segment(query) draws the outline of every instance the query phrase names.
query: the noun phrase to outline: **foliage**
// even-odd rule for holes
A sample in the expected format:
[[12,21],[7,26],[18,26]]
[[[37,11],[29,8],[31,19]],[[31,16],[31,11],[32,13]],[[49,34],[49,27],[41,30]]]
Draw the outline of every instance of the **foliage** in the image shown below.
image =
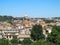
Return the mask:
[[51,20],[44,20],[46,24],[47,23],[55,22],[57,21]]
[[51,34],[49,34],[47,40],[56,44],[56,45],[60,45],[60,26],[54,26],[52,30]]
[[6,39],[0,39],[0,45],[9,45],[9,41]]
[[33,26],[33,27],[31,31],[31,38],[34,40],[44,39],[43,30],[41,25],[37,25]]
[[0,21],[3,21],[1,22],[6,21],[8,22],[13,20],[11,19],[15,20],[13,19],[17,19],[11,16],[0,16]]
[[21,44],[24,45],[29,45],[33,42],[28,38],[25,38],[22,42]]
[[17,45],[18,43],[18,39],[16,38],[14,38],[10,41],[12,45]]
[[59,32],[60,32],[60,26],[55,26],[57,25],[53,26],[53,30],[54,29]]
[[53,43],[42,40],[40,40],[35,42],[34,42],[31,44],[29,45],[55,45]]

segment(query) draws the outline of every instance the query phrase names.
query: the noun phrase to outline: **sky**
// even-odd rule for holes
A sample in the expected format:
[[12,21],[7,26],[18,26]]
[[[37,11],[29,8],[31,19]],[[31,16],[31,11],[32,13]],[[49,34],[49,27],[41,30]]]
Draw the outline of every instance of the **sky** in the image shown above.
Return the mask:
[[60,0],[0,0],[0,15],[4,16],[4,15],[18,17],[23,17],[25,14],[26,12],[28,16],[31,17],[41,17],[39,18],[43,17],[47,18],[45,17],[60,17]]

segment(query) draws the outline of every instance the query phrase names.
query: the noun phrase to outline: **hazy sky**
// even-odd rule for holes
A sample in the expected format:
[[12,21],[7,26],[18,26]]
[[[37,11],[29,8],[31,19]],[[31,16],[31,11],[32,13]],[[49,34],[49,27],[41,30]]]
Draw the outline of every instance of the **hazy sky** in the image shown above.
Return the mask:
[[59,17],[60,15],[60,0],[0,0],[0,15],[9,15],[7,16],[11,15],[9,16],[19,17],[24,16],[24,15],[27,11],[28,15],[28,16],[33,17],[55,17],[55,16]]

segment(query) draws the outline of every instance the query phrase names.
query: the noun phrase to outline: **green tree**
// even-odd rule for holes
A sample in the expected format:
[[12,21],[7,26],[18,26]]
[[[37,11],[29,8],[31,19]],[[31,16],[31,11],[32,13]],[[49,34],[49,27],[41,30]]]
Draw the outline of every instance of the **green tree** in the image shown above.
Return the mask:
[[9,41],[6,39],[0,39],[0,45],[9,45]]
[[14,38],[10,41],[12,45],[18,45],[18,41],[20,41],[16,38]]
[[47,40],[56,44],[56,45],[60,45],[60,26],[54,26],[52,30],[51,34],[49,34]]
[[45,23],[48,23],[55,22],[57,21],[51,20],[45,20],[44,18]]
[[0,21],[5,22],[3,21],[8,21],[9,22],[13,20],[11,19],[15,20],[17,19],[11,16],[5,16],[7,15],[4,16],[0,16]]
[[57,25],[53,26],[53,29],[57,30],[60,34],[60,26],[55,26]]
[[25,38],[22,42],[21,45],[29,45],[33,42],[28,38]]
[[36,41],[30,44],[31,45],[56,45],[54,44],[53,43],[42,40],[38,40],[40,41]]
[[37,25],[33,26],[33,27],[31,31],[31,37],[35,42],[35,40],[44,39],[43,30],[41,25]]

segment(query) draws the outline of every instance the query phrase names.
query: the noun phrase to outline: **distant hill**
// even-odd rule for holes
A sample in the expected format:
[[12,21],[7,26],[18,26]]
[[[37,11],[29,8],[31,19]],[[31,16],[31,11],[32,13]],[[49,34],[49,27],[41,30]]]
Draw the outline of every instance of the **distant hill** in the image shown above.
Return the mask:
[[0,14],[0,21],[8,21],[16,19],[17,18],[15,18],[11,16],[1,16]]
[[51,17],[54,19],[60,19],[60,17]]

